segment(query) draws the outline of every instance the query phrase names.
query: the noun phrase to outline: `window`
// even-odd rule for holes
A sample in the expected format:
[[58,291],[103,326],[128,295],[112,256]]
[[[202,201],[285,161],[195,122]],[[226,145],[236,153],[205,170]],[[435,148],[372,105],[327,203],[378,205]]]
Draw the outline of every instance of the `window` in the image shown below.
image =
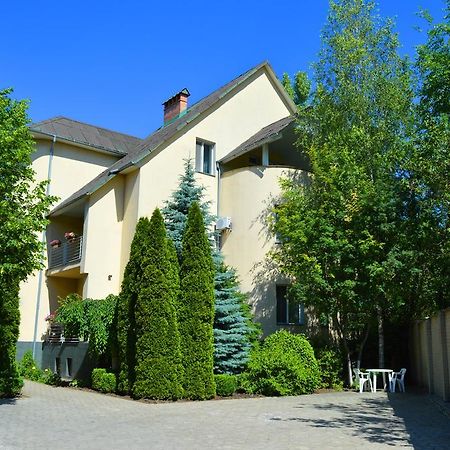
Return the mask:
[[201,141],[197,141],[196,146],[196,171],[206,174],[213,175],[215,174],[215,144],[208,142]]
[[289,299],[287,293],[287,285],[277,285],[276,288],[277,312],[277,324],[287,324],[304,325],[305,323],[304,307],[303,304],[299,304]]

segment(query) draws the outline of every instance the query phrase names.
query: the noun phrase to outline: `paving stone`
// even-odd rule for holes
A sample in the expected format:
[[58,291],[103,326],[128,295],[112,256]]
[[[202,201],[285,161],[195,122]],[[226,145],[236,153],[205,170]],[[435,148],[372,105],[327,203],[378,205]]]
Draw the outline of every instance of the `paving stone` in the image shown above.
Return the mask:
[[0,449],[46,449],[53,448],[76,449],[250,449],[349,449],[357,447],[380,449],[385,448],[450,449],[450,420],[429,396],[411,393],[399,394],[342,392],[279,398],[261,398],[195,402],[182,402],[151,404],[69,388],[57,388],[27,381],[21,398],[14,400],[0,400]]

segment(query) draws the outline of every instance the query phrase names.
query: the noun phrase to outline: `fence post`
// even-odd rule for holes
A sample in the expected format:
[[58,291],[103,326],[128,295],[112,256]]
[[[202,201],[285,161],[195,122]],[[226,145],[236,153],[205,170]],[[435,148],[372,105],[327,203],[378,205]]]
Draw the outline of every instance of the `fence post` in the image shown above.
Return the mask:
[[434,393],[434,389],[433,368],[433,355],[432,350],[433,352],[432,340],[431,317],[426,320],[426,335],[427,343],[428,375],[428,386],[430,394]]
[[449,377],[448,356],[447,338],[446,321],[446,311],[441,309],[440,313],[441,343],[442,352],[443,374],[443,396],[444,401],[450,401],[450,381]]

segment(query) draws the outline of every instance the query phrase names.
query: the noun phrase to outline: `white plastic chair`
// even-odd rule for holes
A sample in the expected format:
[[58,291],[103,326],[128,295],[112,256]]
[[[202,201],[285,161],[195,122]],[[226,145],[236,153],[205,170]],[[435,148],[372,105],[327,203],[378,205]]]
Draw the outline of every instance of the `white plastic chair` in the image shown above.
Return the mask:
[[364,389],[364,385],[368,382],[368,383],[370,387],[370,391],[373,392],[373,388],[371,379],[369,373],[365,373],[356,368],[353,369],[355,376],[356,380],[360,381],[359,382],[359,389],[360,393],[362,393]]
[[405,392],[405,388],[404,379],[406,371],[406,368],[402,368],[399,372],[393,372],[392,375],[390,382],[390,391],[395,393],[396,385],[398,383],[400,393],[401,392]]

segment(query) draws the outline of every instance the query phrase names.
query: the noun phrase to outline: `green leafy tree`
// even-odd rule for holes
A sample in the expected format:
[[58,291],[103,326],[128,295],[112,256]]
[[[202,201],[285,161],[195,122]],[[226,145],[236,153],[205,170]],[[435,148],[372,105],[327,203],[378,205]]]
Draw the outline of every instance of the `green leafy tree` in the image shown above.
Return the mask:
[[310,107],[299,110],[298,130],[299,134],[298,147],[310,157],[313,175],[307,183],[302,184],[293,178],[282,183],[282,201],[276,210],[278,219],[273,228],[282,237],[283,243],[275,257],[284,272],[295,280],[291,291],[301,303],[314,306],[317,313],[329,316],[346,352],[350,383],[352,355],[356,352],[359,363],[368,333],[376,317],[379,336],[379,365],[384,366],[383,319],[403,306],[404,301],[397,286],[405,261],[403,249],[398,245],[400,235],[405,229],[401,219],[402,205],[399,193],[402,181],[400,176],[410,154],[413,134],[411,75],[408,65],[398,54],[398,42],[391,20],[383,20],[375,14],[375,3],[363,0],[331,1],[328,19],[322,34],[322,47],[319,60],[314,66],[316,86]]
[[175,306],[175,297],[178,291],[177,280],[177,268],[172,266],[173,260],[173,249],[168,248],[163,218],[158,208],[151,217],[149,230],[151,238],[143,263],[143,273],[140,282],[135,311],[136,331],[136,357],[135,380],[132,390],[134,398],[178,399],[182,396],[182,370],[180,347],[180,336],[178,331]]
[[282,84],[288,94],[297,106],[301,107],[306,105],[310,97],[311,89],[311,83],[306,72],[299,71],[295,75],[293,82],[288,73],[283,73]]
[[186,397],[194,399],[212,398],[215,394],[215,385],[213,371],[213,332],[214,310],[214,268],[211,253],[211,246],[206,232],[201,210],[197,202],[194,202],[190,208],[182,243],[182,262],[180,272],[180,281],[181,289],[179,319],[179,325],[183,365],[185,370],[184,387]]
[[136,226],[135,234],[131,245],[130,258],[125,269],[121,290],[117,304],[117,351],[119,359],[119,367],[118,388],[119,392],[126,393],[130,393],[134,383],[135,377],[136,353],[136,328],[135,309],[144,269],[144,261],[147,254],[151,233],[150,226],[150,222],[146,217],[140,218]]
[[410,305],[414,306],[407,315],[418,318],[422,318],[440,308],[448,307],[450,303],[450,244],[449,235],[450,187],[448,174],[450,170],[449,148],[450,144],[450,2],[447,0],[444,18],[441,23],[434,23],[431,17],[424,13],[429,25],[427,40],[423,45],[419,46],[416,64],[417,77],[419,81],[417,95],[419,97],[417,126],[418,132],[416,151],[407,172],[404,184],[404,196],[409,220],[408,243],[415,246],[410,253],[411,267],[415,270],[405,271],[403,285],[407,290]]
[[47,223],[46,216],[52,203],[55,199],[46,195],[46,182],[36,183],[31,163],[31,155],[34,150],[33,140],[28,129],[29,119],[27,115],[28,102],[24,101],[16,101],[11,98],[11,89],[0,90],[0,148],[1,152],[0,167],[0,290],[2,294],[0,302],[0,396],[16,396],[20,391],[22,382],[19,376],[15,360],[20,318],[19,307],[19,284],[27,278],[33,271],[42,267],[42,256],[43,244],[39,239],[38,232],[44,230]]

